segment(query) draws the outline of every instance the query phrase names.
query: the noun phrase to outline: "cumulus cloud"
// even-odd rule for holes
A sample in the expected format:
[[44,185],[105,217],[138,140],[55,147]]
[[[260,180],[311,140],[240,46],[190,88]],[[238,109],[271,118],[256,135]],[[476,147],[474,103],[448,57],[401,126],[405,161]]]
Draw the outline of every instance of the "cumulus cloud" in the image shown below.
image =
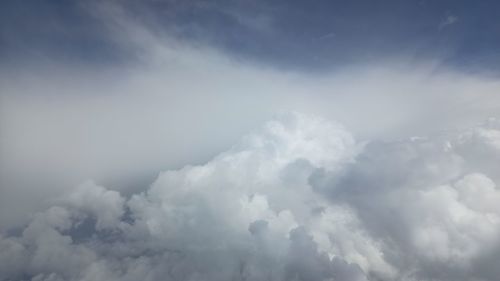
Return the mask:
[[[494,264],[481,261],[498,257],[500,226],[500,191],[496,183],[497,175],[483,168],[470,149],[481,149],[496,152],[499,132],[493,120],[468,130],[431,137],[387,142],[357,142],[351,134],[340,125],[318,117],[296,113],[280,115],[206,163],[162,172],[146,191],[127,196],[88,181],[52,201],[52,206],[37,214],[23,228],[3,232],[0,237],[0,280],[323,280],[346,281],[387,280],[496,280]],[[483,161],[497,161],[499,153],[488,153]]]
[[[452,133],[432,138],[419,138],[398,142],[370,142],[357,158],[355,163],[349,165],[342,176],[328,178],[327,174],[320,173],[313,178],[313,185],[335,202],[348,204],[354,209],[369,231],[371,236],[386,241],[381,245],[384,256],[402,272],[406,272],[399,278],[414,278],[418,280],[495,280],[494,276],[478,271],[476,261],[498,245],[498,238],[500,223],[498,210],[492,206],[491,200],[496,200],[500,192],[492,179],[499,177],[488,164],[498,160],[498,156],[492,148],[497,130],[487,123],[464,132]],[[479,159],[478,154],[470,153],[469,149],[476,150],[489,150],[490,154]],[[489,132],[487,137],[483,139],[485,130]]]

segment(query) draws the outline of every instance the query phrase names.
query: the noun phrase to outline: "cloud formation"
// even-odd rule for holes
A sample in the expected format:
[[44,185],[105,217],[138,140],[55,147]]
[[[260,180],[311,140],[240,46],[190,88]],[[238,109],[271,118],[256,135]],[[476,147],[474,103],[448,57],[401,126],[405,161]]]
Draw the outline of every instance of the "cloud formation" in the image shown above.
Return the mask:
[[[221,1],[40,1],[36,3],[5,1],[0,13],[0,280],[218,280],[439,281],[497,281],[500,256],[500,172],[500,122],[489,116],[500,117],[500,83],[495,75],[498,40],[490,36],[496,24],[496,4],[432,3],[422,1],[380,4],[287,1],[273,3]],[[253,130],[276,112],[286,112],[269,121],[259,130]],[[247,131],[253,132],[237,141]]]
[[[497,204],[500,199],[500,191],[496,185],[499,175],[486,164],[500,160],[500,127],[495,119],[469,130],[425,138],[415,138],[389,142],[356,142],[351,134],[340,125],[317,117],[290,112],[279,116],[205,164],[162,172],[147,190],[128,197],[89,181],[54,200],[51,207],[35,215],[27,225],[19,229],[3,232],[0,238],[0,280],[316,280],[351,281],[382,280],[483,280],[494,281],[499,271],[494,262],[500,255],[500,209]],[[481,158],[475,150],[484,151]]]
[[[47,35],[64,35],[61,39],[47,38],[49,42],[67,42],[67,36],[85,37],[95,35],[95,42],[105,41],[118,48],[104,49],[128,57],[124,61],[112,63],[83,52],[95,59],[69,61],[48,53],[34,60],[31,56],[19,57],[0,66],[0,194],[0,230],[25,224],[30,214],[50,205],[50,199],[88,178],[128,195],[141,189],[152,181],[158,171],[206,162],[276,112],[293,110],[320,115],[345,124],[357,139],[391,139],[420,135],[454,126],[462,128],[491,116],[498,116],[500,83],[493,77],[462,72],[446,67],[440,58],[424,60],[409,56],[380,57],[377,61],[363,60],[356,64],[336,64],[335,71],[286,68],[263,57],[256,59],[252,56],[238,55],[194,37],[185,38],[174,32],[176,24],[168,28],[125,4],[114,2],[78,1],[78,5],[52,3],[46,12],[16,2],[17,12],[2,11],[9,14],[4,20],[25,10],[32,21],[26,23],[35,34],[39,33],[39,22],[46,18],[54,19]],[[288,26],[255,15],[259,13],[247,5],[224,11],[245,25],[251,25],[258,29],[267,29],[268,25]],[[193,4],[167,1],[187,13]],[[220,5],[199,6],[201,12],[215,12]],[[218,34],[234,34],[220,31],[216,26],[233,26],[225,22],[214,24]],[[306,56],[322,56],[313,49],[304,50]],[[276,49],[280,53],[296,44],[292,42]],[[306,36],[315,38],[327,33],[304,32]],[[21,40],[30,49],[40,50],[36,44]],[[70,25],[63,24],[67,18],[76,18]],[[54,52],[64,56],[65,52],[56,48]],[[12,21],[8,26],[25,26]],[[78,44],[80,48],[88,50],[87,45]],[[282,41],[271,35],[272,42]],[[239,39],[242,33],[233,32]],[[433,31],[438,21],[431,24]],[[31,33],[20,32],[21,37]],[[156,12],[165,10],[157,7]],[[98,51],[95,43],[92,49]]]

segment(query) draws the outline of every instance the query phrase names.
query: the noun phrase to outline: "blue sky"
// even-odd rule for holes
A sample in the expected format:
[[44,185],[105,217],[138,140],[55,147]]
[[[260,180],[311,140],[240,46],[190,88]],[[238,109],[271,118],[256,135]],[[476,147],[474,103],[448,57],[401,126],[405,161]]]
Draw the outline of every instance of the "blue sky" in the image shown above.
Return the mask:
[[[339,68],[347,64],[368,62],[396,56],[410,57],[416,60],[427,58],[438,58],[444,65],[458,68],[465,71],[496,70],[498,63],[500,21],[498,15],[500,8],[498,1],[479,1],[220,1],[121,1],[127,13],[160,33],[168,33],[187,41],[211,45],[235,56],[253,60],[276,67],[290,67],[310,71]],[[28,59],[47,55],[59,59],[117,63],[133,59],[133,52],[110,39],[105,30],[105,21],[97,18],[88,10],[92,2],[80,1],[3,1],[1,14],[1,43],[2,59],[7,60],[13,57]]]

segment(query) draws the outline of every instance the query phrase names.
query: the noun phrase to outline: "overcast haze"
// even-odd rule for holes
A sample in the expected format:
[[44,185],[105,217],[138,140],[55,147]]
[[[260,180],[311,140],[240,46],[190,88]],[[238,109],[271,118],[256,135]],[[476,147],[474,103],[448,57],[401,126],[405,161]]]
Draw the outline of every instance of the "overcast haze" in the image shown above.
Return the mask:
[[0,280],[154,280],[453,281],[497,281],[500,275],[500,52],[500,5],[495,1],[210,1],[128,1],[7,1],[0,3]]

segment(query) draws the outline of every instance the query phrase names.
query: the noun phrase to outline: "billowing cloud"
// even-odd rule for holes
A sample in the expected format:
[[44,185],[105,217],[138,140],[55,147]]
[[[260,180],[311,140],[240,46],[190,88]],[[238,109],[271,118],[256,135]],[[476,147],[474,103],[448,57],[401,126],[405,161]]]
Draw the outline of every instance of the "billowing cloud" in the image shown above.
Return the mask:
[[[374,240],[383,240],[381,251],[388,262],[398,268],[402,278],[415,278],[411,280],[494,280],[496,275],[489,270],[479,270],[477,262],[490,254],[491,249],[497,249],[500,226],[500,211],[492,202],[498,200],[500,193],[494,179],[498,179],[498,172],[494,171],[490,164],[498,160],[498,149],[494,144],[498,139],[498,128],[492,125],[496,120],[491,121],[464,132],[450,133],[430,138],[418,138],[397,142],[372,142],[366,145],[362,153],[358,155],[355,162],[347,167],[342,176],[328,176],[328,173],[319,173],[312,178],[312,184],[338,204],[347,204],[354,209]],[[488,151],[488,155],[477,152]]]
[[[280,115],[206,163],[162,172],[146,191],[127,196],[88,181],[52,201],[50,207],[34,216],[25,227],[4,232],[0,237],[0,280],[309,280],[357,281],[376,280],[484,280],[496,280],[497,269],[493,262],[486,261],[500,257],[500,218],[498,176],[487,164],[499,160],[499,128],[494,120],[468,130],[430,137],[387,142],[357,142],[351,134],[340,125],[321,118],[297,113]],[[485,151],[479,159],[476,150]]]

